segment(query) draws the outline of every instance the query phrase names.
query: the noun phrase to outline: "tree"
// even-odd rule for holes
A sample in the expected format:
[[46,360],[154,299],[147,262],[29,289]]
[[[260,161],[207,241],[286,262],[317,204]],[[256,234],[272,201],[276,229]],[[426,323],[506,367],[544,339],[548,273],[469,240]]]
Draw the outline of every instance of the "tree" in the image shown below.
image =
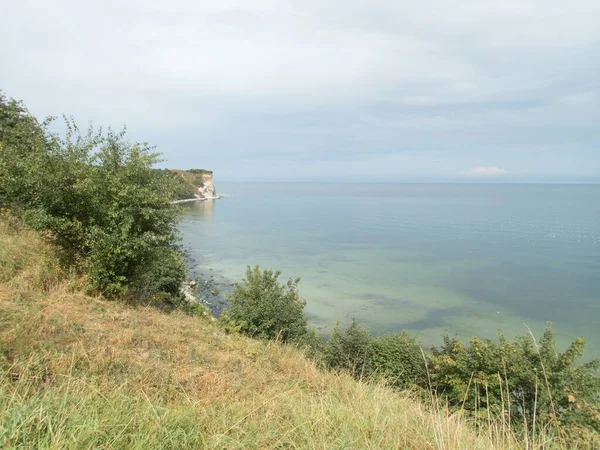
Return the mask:
[[45,131],[45,126],[51,119],[44,123],[39,123],[37,119],[30,114],[23,103],[7,97],[0,91],[0,203],[5,205],[9,203],[21,202],[26,199],[32,200],[31,196],[35,191],[35,187],[37,175],[36,170],[45,166],[48,161],[47,148],[47,137]]
[[278,339],[284,342],[292,342],[300,339],[307,334],[307,321],[304,313],[305,301],[299,296],[298,289],[299,279],[290,279],[284,285],[278,282],[281,271],[261,270],[259,266],[252,268],[248,266],[246,272],[246,276],[242,283],[236,283],[234,292],[229,295],[230,310],[225,312],[222,318],[222,322],[231,324],[244,334],[265,339]]
[[125,132],[104,131],[90,127],[83,133],[72,119],[65,118],[66,134],[62,137],[47,131],[51,118],[40,124],[27,110],[22,103],[0,96],[0,204],[8,206],[31,226],[45,233],[62,251],[63,263],[84,272],[93,289],[112,297],[127,295],[146,302],[159,293],[176,298],[186,274],[182,253],[175,246],[178,238],[175,227],[180,209],[172,204],[176,180],[152,168],[160,157],[148,144],[130,142],[125,139]]

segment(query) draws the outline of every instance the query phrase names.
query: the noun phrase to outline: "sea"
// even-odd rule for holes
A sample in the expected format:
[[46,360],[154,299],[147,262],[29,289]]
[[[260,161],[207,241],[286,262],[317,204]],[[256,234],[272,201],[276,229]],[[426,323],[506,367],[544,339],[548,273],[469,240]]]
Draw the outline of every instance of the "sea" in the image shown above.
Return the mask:
[[560,350],[580,335],[586,339],[586,359],[600,356],[600,185],[367,183],[221,183],[215,184],[223,199],[185,204],[179,229],[190,256],[192,276],[200,282],[200,295],[218,314],[235,282],[241,281],[248,265],[281,271],[280,280],[300,277],[300,294],[305,300],[309,324],[325,335],[338,323],[344,327],[354,319],[375,335],[407,331],[417,335],[423,346],[440,345],[444,333],[467,341],[474,336],[493,339],[499,331],[509,337],[531,333],[538,338],[550,320]]

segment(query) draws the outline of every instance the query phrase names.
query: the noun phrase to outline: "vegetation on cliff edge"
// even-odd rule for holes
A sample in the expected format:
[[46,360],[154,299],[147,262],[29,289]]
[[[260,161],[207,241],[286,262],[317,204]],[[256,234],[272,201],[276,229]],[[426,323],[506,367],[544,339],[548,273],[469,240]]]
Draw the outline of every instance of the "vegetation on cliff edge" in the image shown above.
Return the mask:
[[49,127],[54,118],[39,122],[22,103],[5,97],[0,92],[0,206],[8,208],[30,226],[39,231],[59,247],[62,266],[86,275],[89,288],[108,297],[125,297],[145,303],[176,303],[179,299],[179,290],[186,277],[183,255],[176,245],[178,241],[176,226],[179,210],[172,202],[177,183],[174,179],[151,167],[159,161],[159,155],[147,144],[126,141],[125,131],[117,132],[90,127],[83,132],[72,119],[65,118],[65,136],[50,132]]
[[205,186],[206,178],[212,176],[212,171],[201,169],[190,169],[186,170],[174,169],[168,171],[170,176],[174,177],[176,182],[175,199],[177,200],[190,199],[196,197],[198,193],[198,189]]
[[299,279],[278,283],[279,273],[257,267],[247,267],[246,278],[236,286],[230,297],[231,308],[219,319],[225,330],[239,332],[255,337],[291,343],[306,349],[323,369],[349,373],[358,380],[384,381],[397,389],[412,389],[423,397],[441,399],[452,410],[468,416],[479,426],[486,426],[490,420],[499,421],[523,440],[542,430],[558,439],[568,438],[569,442],[586,442],[600,433],[600,359],[577,365],[577,360],[583,356],[584,338],[577,338],[563,353],[557,350],[550,323],[539,341],[531,334],[518,337],[512,342],[499,333],[497,340],[473,338],[466,344],[445,335],[443,345],[426,353],[417,340],[405,332],[374,337],[354,321],[345,331],[336,326],[326,341],[308,328],[304,310],[305,303],[298,294]]

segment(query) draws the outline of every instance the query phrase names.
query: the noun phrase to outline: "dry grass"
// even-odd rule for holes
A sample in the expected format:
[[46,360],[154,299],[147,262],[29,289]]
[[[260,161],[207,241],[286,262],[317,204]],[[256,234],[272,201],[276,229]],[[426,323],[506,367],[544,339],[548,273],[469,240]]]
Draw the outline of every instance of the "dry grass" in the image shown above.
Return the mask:
[[348,376],[321,372],[295,348],[224,334],[212,321],[176,314],[168,315],[149,308],[134,308],[85,295],[60,278],[51,249],[32,232],[16,229],[0,219],[0,377],[0,447],[5,448],[188,448],[443,449],[484,449],[525,448],[502,427],[493,426],[478,433],[458,415],[449,414],[444,406],[429,407],[406,395],[381,386],[357,382]]

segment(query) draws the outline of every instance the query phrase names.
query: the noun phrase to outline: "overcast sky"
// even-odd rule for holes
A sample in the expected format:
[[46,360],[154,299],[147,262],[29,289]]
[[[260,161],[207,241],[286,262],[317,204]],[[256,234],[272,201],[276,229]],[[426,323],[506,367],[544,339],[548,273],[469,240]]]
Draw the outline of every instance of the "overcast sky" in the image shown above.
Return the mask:
[[126,123],[132,139],[154,143],[167,159],[166,166],[182,168],[199,167],[213,168],[219,180],[483,180],[545,180],[600,181],[600,0],[421,0],[233,1],[227,0],[111,1],[3,0],[0,15],[0,89],[10,96],[24,100],[35,115],[73,114],[78,121],[119,127]]

